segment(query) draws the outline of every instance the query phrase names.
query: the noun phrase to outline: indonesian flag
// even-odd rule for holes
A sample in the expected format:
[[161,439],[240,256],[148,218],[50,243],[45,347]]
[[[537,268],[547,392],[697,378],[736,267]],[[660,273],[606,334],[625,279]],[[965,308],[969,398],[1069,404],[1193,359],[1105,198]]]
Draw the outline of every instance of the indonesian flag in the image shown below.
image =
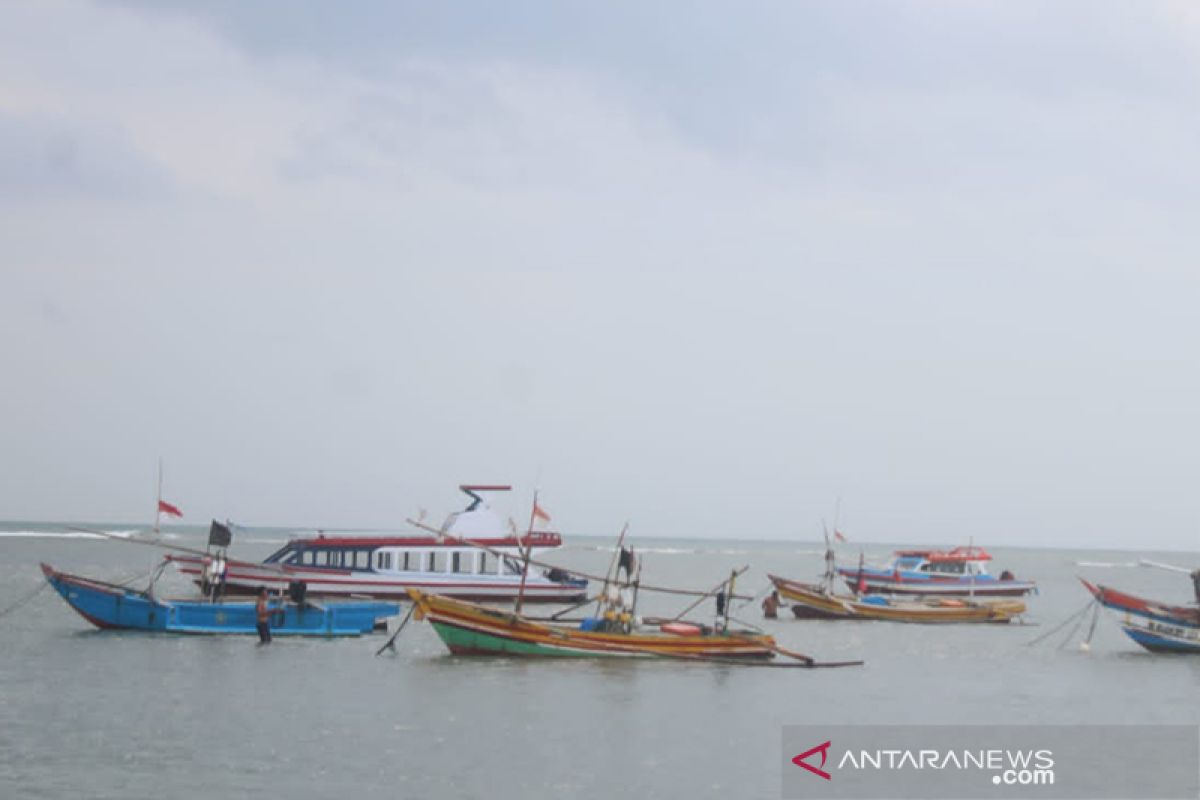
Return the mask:
[[535,518],[547,523],[551,522],[551,516],[535,502],[533,506],[533,515]]
[[182,518],[183,514],[181,510],[176,506],[165,501],[159,500],[158,503],[158,512],[175,517]]
[[845,542],[848,541],[846,536],[839,530],[835,528],[834,534],[836,539],[841,542]]

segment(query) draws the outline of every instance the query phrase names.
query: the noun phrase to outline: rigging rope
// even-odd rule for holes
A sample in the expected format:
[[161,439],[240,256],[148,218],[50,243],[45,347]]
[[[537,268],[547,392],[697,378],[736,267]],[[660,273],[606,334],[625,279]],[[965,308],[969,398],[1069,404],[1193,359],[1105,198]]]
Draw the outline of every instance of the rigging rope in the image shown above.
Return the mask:
[[[1049,631],[1026,643],[1026,646],[1032,646],[1052,636],[1064,628],[1073,621],[1087,613],[1097,602],[1094,599],[1089,601],[1086,605],[1066,618],[1064,621]],[[1078,621],[1075,627],[1078,628]]]
[[28,603],[45,589],[50,586],[50,582],[42,580],[37,588],[32,592],[24,596],[4,609],[0,609],[0,618],[4,617]]

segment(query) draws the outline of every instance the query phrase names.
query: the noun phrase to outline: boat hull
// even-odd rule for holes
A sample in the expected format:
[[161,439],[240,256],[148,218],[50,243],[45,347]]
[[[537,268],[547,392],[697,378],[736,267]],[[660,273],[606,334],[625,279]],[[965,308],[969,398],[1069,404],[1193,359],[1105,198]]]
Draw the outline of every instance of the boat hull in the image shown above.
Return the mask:
[[461,655],[560,657],[736,659],[768,659],[774,656],[777,648],[771,636],[741,632],[682,635],[583,631],[564,625],[544,624],[502,611],[414,590],[410,594],[422,617],[428,620],[452,654]]
[[782,598],[793,603],[792,609],[795,616],[802,619],[865,620],[931,624],[972,623],[1009,623],[1026,611],[1025,603],[1017,600],[994,600],[976,601],[946,600],[867,602],[853,596],[832,594],[817,585],[802,583],[771,575],[770,578]]
[[1103,606],[1118,613],[1120,626],[1129,638],[1150,652],[1180,654],[1200,654],[1200,610],[1168,604],[1127,594],[1111,588],[1092,584],[1081,579],[1084,585]]
[[[159,599],[142,592],[61,572],[43,563],[42,569],[49,583],[76,612],[98,628],[142,631],[156,633],[249,635],[257,633],[255,604],[247,602],[210,603]],[[355,636],[370,633],[387,624],[385,619],[399,613],[398,603],[358,602],[323,606],[288,603],[272,615],[269,625],[273,636]]]
[[[336,569],[308,569],[284,565],[268,567],[251,563],[229,561],[226,576],[225,593],[229,595],[254,595],[263,585],[272,590],[285,589],[292,581],[303,581],[306,585],[306,596],[330,598],[347,597],[406,600],[410,588],[463,600],[482,602],[513,601],[522,592],[520,576],[471,576],[467,579],[439,578],[427,574],[391,575],[385,573]],[[586,582],[556,582],[532,574],[526,582],[523,593],[523,603],[567,604],[582,601],[586,596]],[[179,572],[199,582],[203,564],[198,556],[174,556],[169,557]]]

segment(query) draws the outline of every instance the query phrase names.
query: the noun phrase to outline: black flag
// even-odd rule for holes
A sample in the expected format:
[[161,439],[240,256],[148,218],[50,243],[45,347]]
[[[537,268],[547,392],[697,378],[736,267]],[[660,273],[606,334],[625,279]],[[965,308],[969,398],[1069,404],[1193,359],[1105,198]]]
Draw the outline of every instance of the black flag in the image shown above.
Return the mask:
[[618,563],[618,572],[624,569],[628,578],[631,578],[635,569],[636,558],[632,548],[628,549],[622,547],[620,553]]
[[232,534],[231,530],[228,526],[213,520],[210,529],[208,546],[227,547],[231,544]]

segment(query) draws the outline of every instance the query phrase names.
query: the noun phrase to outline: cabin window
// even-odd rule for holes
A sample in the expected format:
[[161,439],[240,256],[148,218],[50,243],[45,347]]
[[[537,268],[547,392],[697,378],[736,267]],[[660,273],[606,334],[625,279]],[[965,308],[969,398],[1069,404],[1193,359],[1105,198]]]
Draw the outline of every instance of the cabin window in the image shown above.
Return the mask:
[[487,574],[488,568],[487,562],[488,554],[486,553],[479,553],[479,568],[478,570],[479,574]]
[[390,552],[380,551],[377,553],[376,564],[376,568],[380,570],[391,570],[393,558],[393,554]]
[[522,571],[521,564],[515,559],[511,557],[504,557],[504,564],[506,574],[520,575]]
[[403,554],[402,569],[405,571],[411,571],[410,562],[410,553],[406,551]]
[[429,553],[428,568],[428,572],[445,572],[447,559],[446,561],[445,553],[434,551]]
[[335,552],[330,550],[326,550],[321,553],[320,564],[323,566],[331,567],[336,565],[334,560]]
[[306,550],[301,553],[302,563],[309,565],[316,565],[316,552],[311,550]]
[[459,573],[463,571],[462,567],[464,559],[462,553],[456,551],[451,554],[451,564],[450,571],[454,573]]

